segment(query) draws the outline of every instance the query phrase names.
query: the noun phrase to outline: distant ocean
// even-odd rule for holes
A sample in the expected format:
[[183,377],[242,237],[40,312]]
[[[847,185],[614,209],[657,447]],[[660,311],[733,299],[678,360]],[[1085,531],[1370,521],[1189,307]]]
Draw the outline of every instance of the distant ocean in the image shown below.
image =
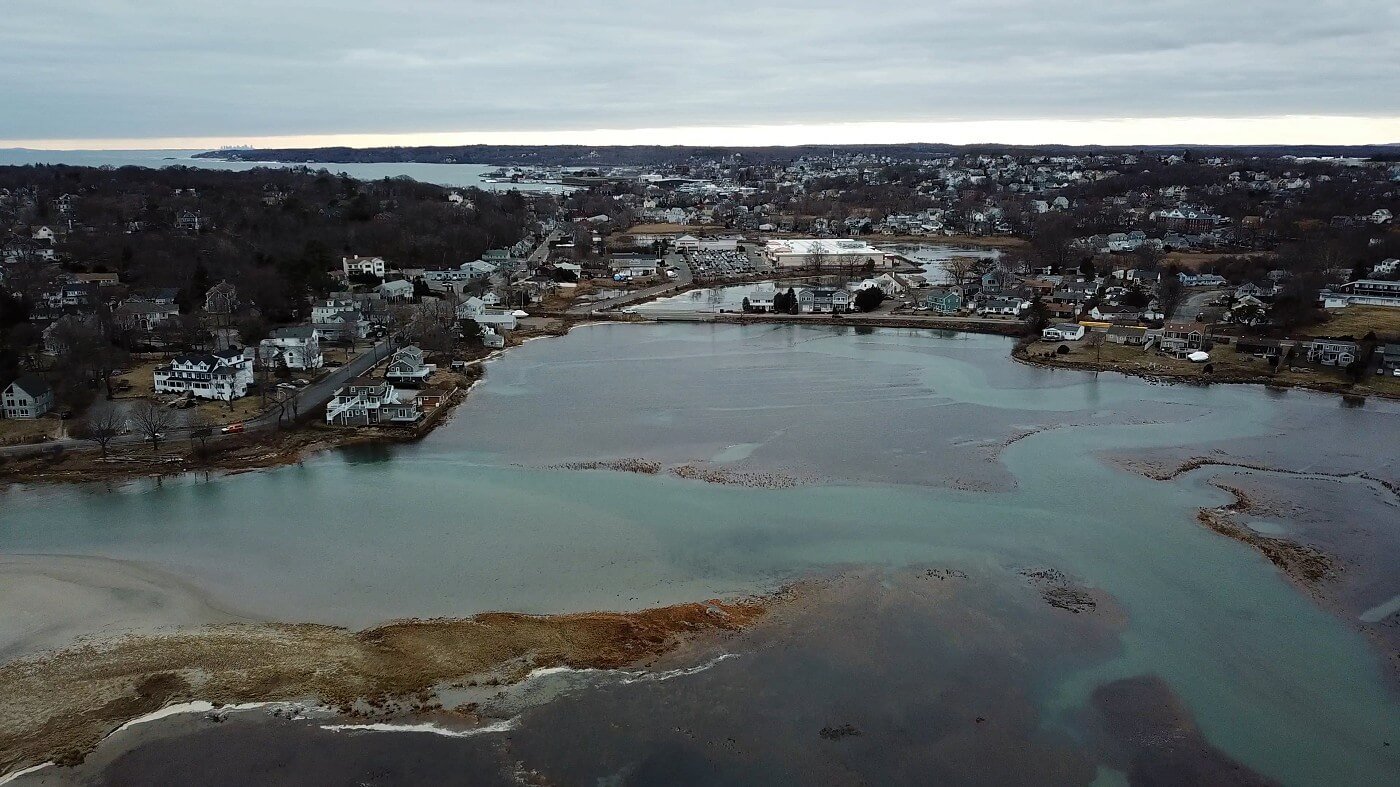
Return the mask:
[[306,166],[367,180],[406,176],[418,181],[451,187],[472,187],[495,190],[541,191],[558,193],[568,191],[566,187],[550,184],[528,183],[491,183],[483,176],[497,168],[490,165],[471,164],[393,163],[340,163],[236,162],[192,157],[203,150],[61,150],[0,149],[0,165],[63,164],[78,166],[134,166],[154,168],[182,166],[221,170],[242,171],[260,167],[283,167]]

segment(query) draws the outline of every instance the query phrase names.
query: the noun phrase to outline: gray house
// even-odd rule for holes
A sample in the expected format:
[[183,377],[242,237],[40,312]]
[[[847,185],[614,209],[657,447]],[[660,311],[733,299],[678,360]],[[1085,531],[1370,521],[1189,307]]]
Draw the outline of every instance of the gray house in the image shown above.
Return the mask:
[[53,408],[54,396],[50,386],[33,374],[27,374],[15,380],[0,393],[0,413],[4,418],[17,419],[36,419]]

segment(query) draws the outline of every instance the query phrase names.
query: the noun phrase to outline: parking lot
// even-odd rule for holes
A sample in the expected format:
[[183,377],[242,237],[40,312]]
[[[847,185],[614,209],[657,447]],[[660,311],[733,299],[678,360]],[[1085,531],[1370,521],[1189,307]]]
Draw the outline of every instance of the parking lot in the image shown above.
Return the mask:
[[770,268],[764,260],[746,251],[720,251],[703,249],[687,252],[687,260],[696,278],[708,278],[749,275],[768,272]]

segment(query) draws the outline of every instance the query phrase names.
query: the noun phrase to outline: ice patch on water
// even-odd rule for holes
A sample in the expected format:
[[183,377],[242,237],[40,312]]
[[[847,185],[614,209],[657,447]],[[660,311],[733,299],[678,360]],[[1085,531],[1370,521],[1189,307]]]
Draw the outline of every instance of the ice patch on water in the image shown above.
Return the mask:
[[292,707],[300,709],[300,705],[293,703],[265,702],[257,702],[237,704],[229,704],[216,706],[206,701],[190,701],[166,706],[154,712],[129,720],[111,733],[113,736],[135,726],[182,714],[217,712],[221,713],[245,711],[266,707]]
[[710,461],[717,463],[723,463],[739,461],[749,458],[763,443],[740,443],[727,446],[721,451],[713,456]]
[[1394,614],[1400,611],[1400,595],[1396,595],[1387,601],[1371,608],[1362,613],[1359,618],[1362,622],[1369,623],[1377,623]]
[[34,773],[52,766],[53,762],[45,762],[37,765],[31,766],[0,777],[0,785],[8,784],[24,776]]
[[656,672],[641,670],[611,670],[590,668],[553,667],[533,669],[522,681],[522,686],[537,680],[556,675],[583,675],[603,677],[617,677],[617,682],[624,685],[641,682],[658,682],[701,673],[726,660],[737,657],[738,654],[725,653],[696,666]]
[[483,726],[467,729],[455,729],[443,727],[432,723],[415,723],[411,724],[379,723],[322,725],[322,729],[339,732],[400,732],[433,734],[447,737],[464,738],[485,734],[505,732],[515,729],[518,724],[517,717]]

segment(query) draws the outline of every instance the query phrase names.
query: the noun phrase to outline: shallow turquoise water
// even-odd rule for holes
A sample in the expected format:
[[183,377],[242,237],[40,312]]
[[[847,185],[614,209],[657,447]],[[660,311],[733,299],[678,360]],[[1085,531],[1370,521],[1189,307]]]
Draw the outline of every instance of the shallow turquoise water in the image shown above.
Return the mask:
[[[1342,409],[1334,398],[1302,394],[1275,397],[1249,387],[1153,386],[1137,380],[1029,368],[1007,361],[1005,339],[839,327],[594,326],[559,340],[532,342],[500,359],[450,424],[418,446],[337,454],[267,473],[104,489],[13,491],[0,498],[0,551],[92,554],[154,562],[188,577],[257,615],[359,625],[394,616],[462,615],[486,609],[549,611],[634,607],[765,589],[809,569],[855,564],[1054,567],[1117,598],[1128,616],[1120,655],[1086,669],[1039,668],[1045,724],[1064,724],[1097,684],[1119,677],[1156,672],[1186,701],[1213,743],[1268,775],[1296,783],[1384,783],[1400,770],[1400,707],[1382,680],[1378,658],[1357,633],[1292,588],[1260,554],[1195,524],[1196,509],[1228,500],[1197,477],[1158,483],[1100,461],[1100,454],[1168,446],[1214,447],[1270,434],[1296,419],[1328,426],[1311,445],[1320,469],[1331,455],[1382,449],[1400,435],[1393,406]],[[795,489],[744,488],[624,473],[540,469],[560,462],[632,456],[673,464],[721,456],[729,467],[797,475],[815,482]]]

